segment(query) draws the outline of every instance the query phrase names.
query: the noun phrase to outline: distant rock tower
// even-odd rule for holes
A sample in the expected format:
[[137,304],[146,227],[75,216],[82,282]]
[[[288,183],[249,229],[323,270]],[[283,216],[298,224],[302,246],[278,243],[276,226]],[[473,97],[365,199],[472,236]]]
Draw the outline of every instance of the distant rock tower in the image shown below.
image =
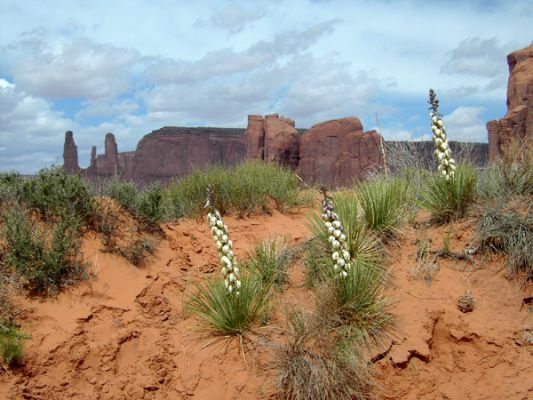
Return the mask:
[[63,152],[64,168],[65,172],[69,174],[73,174],[78,173],[80,169],[78,161],[78,154],[77,147],[74,141],[73,136],[73,132],[68,130],[65,134],[64,150]]
[[103,169],[104,175],[109,176],[113,176],[118,174],[119,170],[119,166],[118,149],[116,141],[114,135],[111,133],[107,133],[105,137],[105,145],[104,162],[103,160],[104,165]]
[[490,121],[487,124],[489,147],[489,159],[494,160],[499,157],[504,146],[514,139],[522,140],[526,139],[533,140],[533,43],[529,47],[510,53],[507,57],[509,69],[509,77],[507,93],[507,113],[502,119]]

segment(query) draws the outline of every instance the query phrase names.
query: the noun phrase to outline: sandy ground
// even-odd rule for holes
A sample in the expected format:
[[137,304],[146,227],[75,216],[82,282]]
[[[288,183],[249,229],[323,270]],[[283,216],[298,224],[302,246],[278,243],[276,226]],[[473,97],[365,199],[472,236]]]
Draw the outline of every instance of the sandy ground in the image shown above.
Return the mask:
[[[285,312],[292,307],[312,309],[312,292],[303,287],[304,273],[301,261],[292,266],[288,290],[276,296],[277,309],[268,325],[257,330],[249,339],[245,356],[240,352],[237,341],[218,340],[198,329],[198,321],[183,312],[183,299],[205,278],[219,272],[218,261],[207,223],[184,219],[164,226],[165,237],[145,267],[134,267],[121,257],[102,252],[100,239],[90,235],[84,239],[83,252],[94,273],[93,279],[46,301],[17,297],[12,301],[25,310],[20,321],[24,331],[31,336],[26,345],[24,365],[13,370],[0,369],[0,399],[210,399],[276,399],[276,371],[273,362],[275,349],[287,334]],[[523,297],[531,294],[531,287],[522,290],[517,283],[504,277],[504,259],[487,259],[477,255],[473,261],[439,260],[439,269],[424,279],[416,268],[416,239],[429,240],[433,249],[441,248],[444,237],[449,236],[451,250],[462,251],[473,239],[473,223],[466,221],[442,227],[405,227],[398,241],[388,246],[391,275],[388,291],[397,321],[394,337],[374,352],[381,390],[378,396],[387,399],[533,399],[533,330],[533,310],[529,306],[520,307]],[[305,221],[311,210],[306,209],[290,214],[277,213],[245,219],[224,218],[241,260],[254,243],[270,235],[284,236],[292,243],[301,243],[310,237]],[[457,308],[457,298],[471,288],[476,304],[475,311],[464,315]]]

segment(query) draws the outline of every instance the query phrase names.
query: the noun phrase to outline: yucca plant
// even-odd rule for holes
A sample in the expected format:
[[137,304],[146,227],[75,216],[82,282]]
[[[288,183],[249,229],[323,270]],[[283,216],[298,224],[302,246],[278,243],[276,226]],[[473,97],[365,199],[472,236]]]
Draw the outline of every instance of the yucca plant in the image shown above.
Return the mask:
[[[374,265],[378,268],[382,257],[381,245],[375,236],[369,232],[363,219],[362,211],[353,192],[345,192],[333,194],[333,202],[336,212],[343,227],[343,231],[346,236],[346,245],[352,259],[360,259]],[[319,215],[314,215],[308,220],[308,225],[313,235],[313,239],[308,243],[305,255],[305,263],[307,267],[307,285],[312,287],[330,277],[334,269],[334,263],[330,250],[329,233]]]
[[256,323],[267,318],[270,304],[269,300],[270,282],[265,283],[259,278],[246,274],[242,278],[233,249],[233,244],[229,237],[228,227],[224,224],[220,212],[212,206],[213,188],[209,185],[205,208],[210,210],[207,217],[220,259],[223,280],[217,279],[207,282],[206,287],[198,287],[197,293],[191,296],[187,302],[188,308],[201,319],[205,327],[220,335],[234,335],[241,336]]
[[477,192],[476,188],[477,176],[477,172],[475,168],[467,164],[461,164],[456,169],[453,176],[448,180],[443,179],[439,174],[429,176],[420,190],[421,202],[421,206],[428,211],[429,211],[433,220],[438,223],[444,223],[459,218],[463,217],[476,198]]
[[391,178],[379,177],[358,185],[355,189],[363,212],[364,218],[368,227],[385,237],[390,236],[397,232],[398,227],[407,214],[409,203],[412,197],[411,188],[409,182],[405,179],[395,177]]
[[270,284],[263,284],[261,280],[247,274],[243,274],[240,279],[241,285],[238,296],[234,294],[229,294],[223,280],[218,279],[208,280],[205,287],[199,286],[196,294],[190,297],[187,302],[188,308],[201,320],[204,327],[217,335],[232,336],[242,336],[254,326],[267,319],[270,311]]
[[340,340],[346,340],[350,342],[372,344],[380,341],[393,326],[393,318],[389,311],[389,301],[384,295],[383,291],[387,275],[385,271],[361,260],[354,260],[353,265],[353,271],[346,279],[327,283],[319,288],[316,308],[317,316],[325,327],[336,332]]
[[434,153],[438,163],[438,172],[446,181],[453,177],[456,168],[455,161],[452,157],[451,151],[447,141],[446,130],[442,117],[438,110],[439,102],[436,96],[436,92],[431,88],[429,92],[430,116],[432,126],[433,140],[435,144],[435,151]]

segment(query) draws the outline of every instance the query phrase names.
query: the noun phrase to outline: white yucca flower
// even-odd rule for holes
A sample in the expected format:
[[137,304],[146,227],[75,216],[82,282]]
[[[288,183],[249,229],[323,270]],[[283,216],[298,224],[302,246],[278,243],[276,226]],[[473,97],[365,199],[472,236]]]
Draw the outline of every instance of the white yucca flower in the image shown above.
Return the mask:
[[212,208],[212,212],[207,213],[207,217],[218,252],[222,268],[221,269],[224,279],[224,284],[230,294],[234,293],[238,296],[241,285],[239,277],[239,269],[237,265],[237,260],[233,251],[233,243],[229,238],[228,227],[224,224],[219,211],[211,206],[211,202],[210,198],[212,190],[208,187],[208,198],[205,208]]
[[336,276],[343,278],[347,277],[350,271],[351,265],[350,260],[351,262],[350,254],[348,250],[347,238],[342,225],[337,214],[335,213],[333,203],[331,198],[327,196],[325,189],[322,189],[324,196],[323,203],[322,201],[323,210],[322,217],[329,236],[328,241],[332,248],[332,259],[335,261],[334,268]]
[[433,140],[435,144],[435,156],[438,162],[438,172],[447,180],[454,176],[456,165],[451,153],[447,140],[446,133],[446,129],[442,119],[442,115],[438,111],[438,107],[439,103],[436,97],[436,92],[431,88],[429,92],[430,116],[432,126]]

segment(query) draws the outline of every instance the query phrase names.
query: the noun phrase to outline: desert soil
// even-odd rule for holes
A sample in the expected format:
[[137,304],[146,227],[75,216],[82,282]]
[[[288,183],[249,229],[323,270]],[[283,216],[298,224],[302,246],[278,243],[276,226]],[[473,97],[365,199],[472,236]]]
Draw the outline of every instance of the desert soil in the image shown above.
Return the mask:
[[[198,321],[183,311],[183,300],[205,279],[219,273],[218,261],[207,223],[183,219],[164,226],[165,238],[161,239],[156,252],[144,267],[135,267],[119,256],[103,252],[100,239],[93,234],[85,236],[82,250],[93,274],[93,278],[53,298],[40,299],[17,296],[12,300],[24,312],[18,317],[24,332],[31,336],[26,343],[24,365],[11,370],[0,367],[0,399],[103,399],[275,399],[276,395],[275,350],[287,339],[286,311],[294,307],[309,311],[313,308],[313,293],[304,287],[304,268],[301,260],[291,267],[289,285],[285,292],[275,294],[276,310],[267,326],[259,328],[244,343],[247,351],[243,354],[237,341],[217,338],[198,329]],[[474,221],[466,220],[459,223],[434,228],[419,221],[418,227],[404,226],[398,240],[388,244],[389,285],[387,289],[396,323],[392,338],[381,347],[372,350],[380,388],[377,397],[387,399],[533,399],[533,308],[522,304],[523,297],[532,295],[533,287],[523,287],[506,277],[503,258],[492,258],[476,255],[473,261],[438,259],[438,268],[421,267],[416,261],[417,241],[427,241],[436,251],[448,236],[451,250],[459,252],[474,241]],[[305,221],[313,210],[304,209],[288,214],[277,213],[241,219],[225,218],[239,258],[243,259],[254,243],[271,235],[286,237],[291,244],[301,244],[311,237]],[[475,301],[475,311],[465,314],[457,309],[457,299],[470,288]]]

